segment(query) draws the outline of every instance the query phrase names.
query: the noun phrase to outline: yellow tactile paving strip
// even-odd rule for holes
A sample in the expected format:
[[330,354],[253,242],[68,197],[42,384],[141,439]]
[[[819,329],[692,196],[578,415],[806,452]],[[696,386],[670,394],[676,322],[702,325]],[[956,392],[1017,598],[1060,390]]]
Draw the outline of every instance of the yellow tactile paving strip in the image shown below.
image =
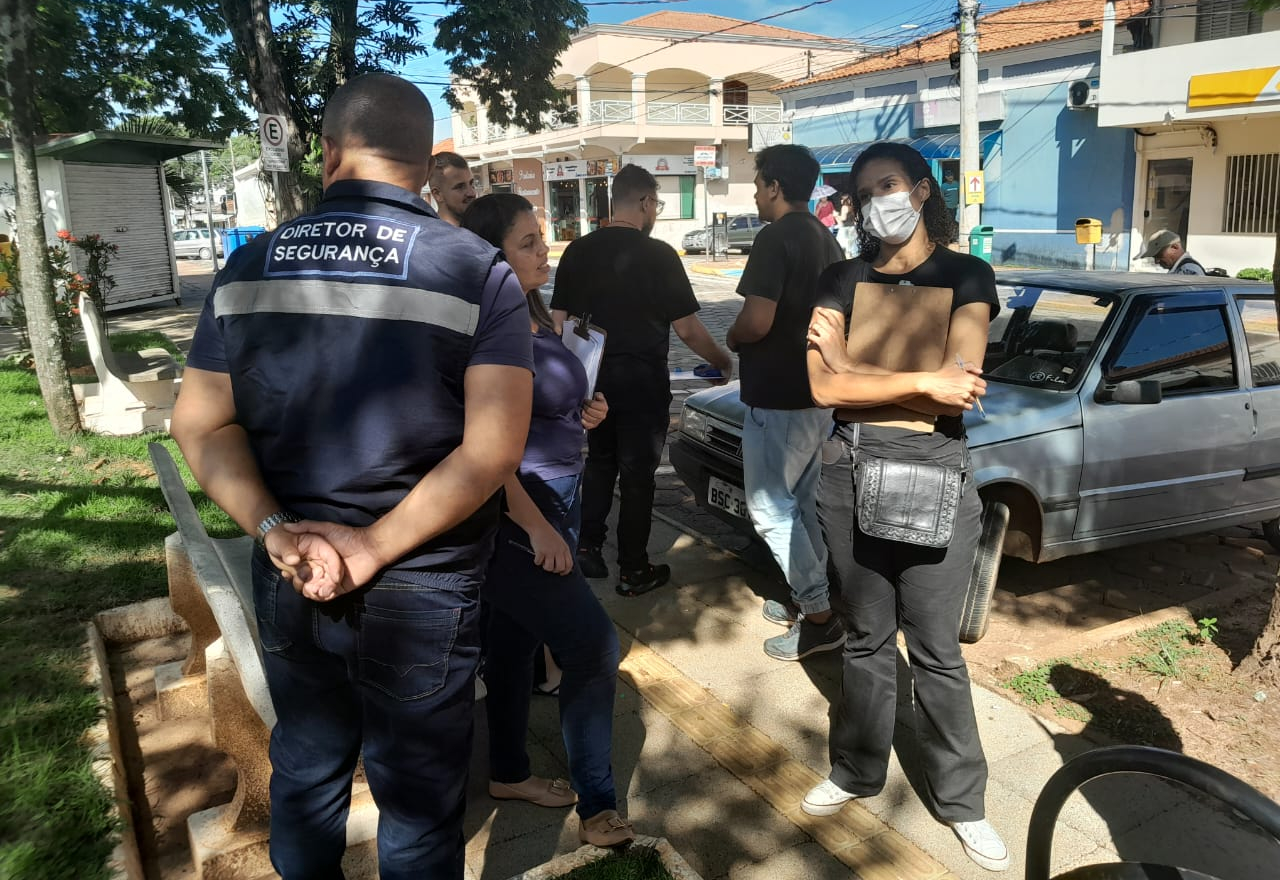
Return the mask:
[[749,724],[732,710],[630,633],[618,629],[623,651],[619,676],[726,769],[864,880],[954,880],[946,868],[854,801],[832,817],[810,817],[799,808],[804,794],[823,779],[758,729]]

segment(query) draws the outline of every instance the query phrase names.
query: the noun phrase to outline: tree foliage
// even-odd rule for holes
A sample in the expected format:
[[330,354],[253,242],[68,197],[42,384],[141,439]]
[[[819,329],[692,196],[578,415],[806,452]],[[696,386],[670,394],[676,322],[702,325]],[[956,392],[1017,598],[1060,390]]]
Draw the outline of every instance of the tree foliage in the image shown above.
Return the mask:
[[157,113],[198,135],[220,137],[247,123],[241,101],[224,72],[219,71],[213,46],[193,11],[194,0],[175,0],[163,4],[148,0],[40,0],[37,6],[31,58],[38,127],[47,132],[73,132],[108,127],[126,115]]
[[[552,80],[559,56],[567,48],[574,31],[588,23],[587,9],[577,0],[493,0],[489,2],[447,0],[454,9],[438,21],[435,46],[449,55],[448,67],[453,75],[475,90],[481,102],[487,106],[489,118],[500,124],[514,123],[532,132],[544,128],[543,114],[549,111],[563,111],[569,106],[569,91],[556,87]],[[452,87],[445,92],[446,101],[457,110],[463,107]]]
[[319,135],[325,101],[336,88],[349,79],[362,73],[379,71],[396,72],[410,59],[426,52],[428,47],[421,37],[421,26],[410,5],[402,0],[383,0],[362,9],[355,0],[312,0],[305,3],[277,3],[282,19],[276,29],[282,72],[289,95],[290,108],[306,141]]

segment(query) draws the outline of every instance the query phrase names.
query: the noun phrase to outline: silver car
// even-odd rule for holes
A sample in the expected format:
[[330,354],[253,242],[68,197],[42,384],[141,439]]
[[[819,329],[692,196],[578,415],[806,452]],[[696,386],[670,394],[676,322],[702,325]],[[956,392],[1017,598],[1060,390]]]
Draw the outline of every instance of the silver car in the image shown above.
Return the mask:
[[[743,253],[749,252],[760,229],[768,224],[753,213],[729,216],[727,223],[727,232],[717,232],[718,252],[722,253],[730,249],[736,249]],[[686,233],[682,239],[682,249],[689,254],[706,254],[711,232],[711,228],[702,228]],[[727,243],[724,237],[727,233]]]
[[[1002,311],[991,326],[986,361],[985,419],[976,410],[965,415],[977,486],[984,503],[985,546],[991,548],[991,579],[1000,552],[1034,562],[1240,524],[1262,522],[1268,539],[1280,549],[1280,344],[1271,285],[1206,277],[1072,271],[1017,271],[997,274]],[[734,384],[693,394],[685,402],[679,433],[671,448],[671,462],[704,507],[747,531],[740,445],[744,409]]]
[[219,236],[211,235],[209,229],[202,227],[197,228],[174,230],[172,237],[174,250],[176,258],[193,257],[202,260],[211,260],[215,246],[219,256],[223,256],[223,248]]

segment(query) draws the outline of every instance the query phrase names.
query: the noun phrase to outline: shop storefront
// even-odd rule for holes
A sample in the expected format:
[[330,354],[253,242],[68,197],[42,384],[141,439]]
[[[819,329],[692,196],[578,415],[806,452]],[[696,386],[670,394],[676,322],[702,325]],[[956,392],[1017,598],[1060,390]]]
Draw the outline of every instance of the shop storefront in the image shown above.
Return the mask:
[[497,167],[490,165],[489,170],[489,193],[508,193],[513,192],[514,180],[514,173],[512,168]]
[[543,164],[543,175],[546,185],[546,192],[549,236],[551,241],[570,241],[607,223],[610,216],[609,188],[615,165],[613,159],[580,159],[548,162]]

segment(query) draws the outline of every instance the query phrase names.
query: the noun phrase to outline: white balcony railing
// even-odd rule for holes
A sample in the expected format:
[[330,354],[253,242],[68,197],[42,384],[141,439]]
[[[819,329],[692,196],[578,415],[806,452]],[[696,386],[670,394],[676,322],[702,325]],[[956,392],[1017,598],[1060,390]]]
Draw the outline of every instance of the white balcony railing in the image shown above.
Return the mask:
[[631,101],[615,100],[601,100],[591,102],[588,107],[587,123],[627,123],[635,121],[634,106]]
[[746,125],[752,123],[782,123],[782,105],[751,104],[753,105],[723,105],[723,122],[727,125]]
[[470,125],[461,127],[459,135],[460,144],[463,146],[473,146],[481,142],[477,125]]
[[705,125],[711,122],[710,105],[678,102],[657,102],[647,104],[647,120],[650,124],[671,125]]

